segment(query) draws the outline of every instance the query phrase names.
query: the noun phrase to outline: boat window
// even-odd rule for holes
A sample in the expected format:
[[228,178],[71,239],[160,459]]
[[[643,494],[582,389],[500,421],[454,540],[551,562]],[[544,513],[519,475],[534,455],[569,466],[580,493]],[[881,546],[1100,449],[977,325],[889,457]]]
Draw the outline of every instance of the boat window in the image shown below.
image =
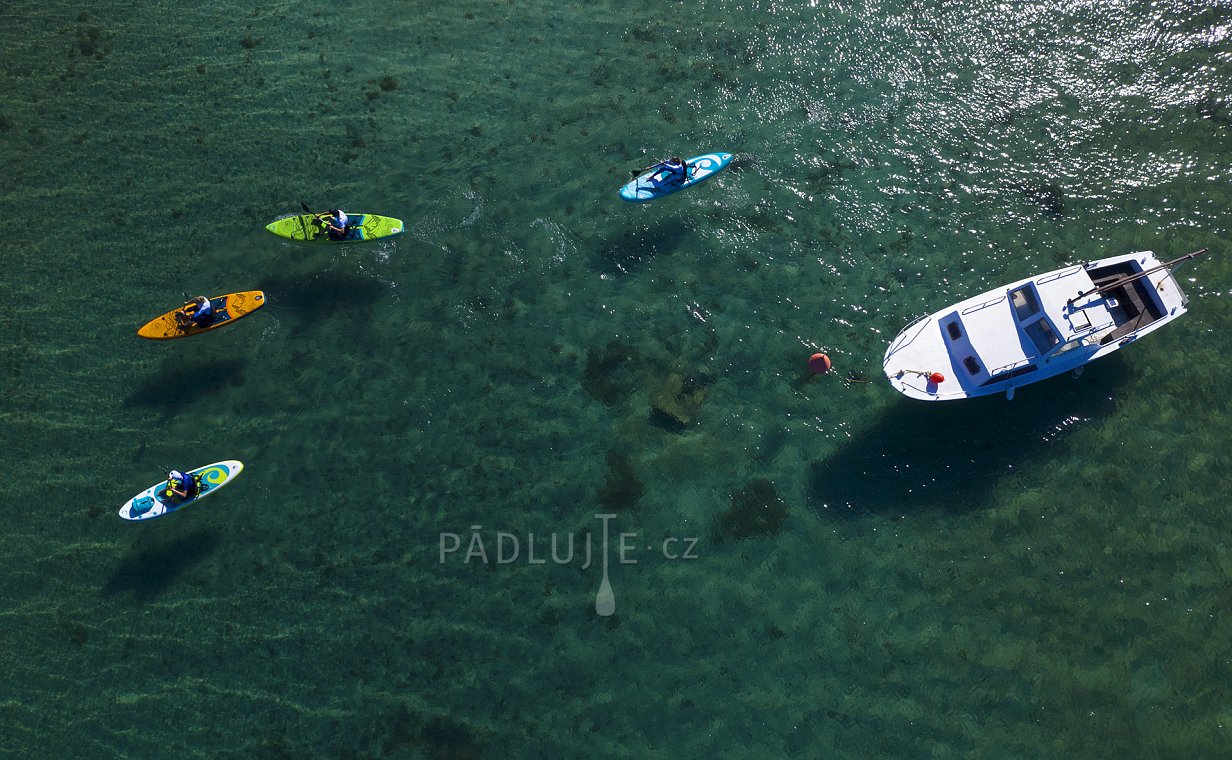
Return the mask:
[[1044,354],[1060,341],[1048,323],[1046,319],[1041,318],[1025,326],[1025,330],[1035,344],[1040,354]]
[[965,367],[971,375],[977,375],[980,371],[980,367],[977,361],[972,357],[967,357],[962,361]]
[[953,340],[958,340],[962,338],[962,334],[957,322],[949,322],[946,327],[949,337]]
[[1011,301],[1014,307],[1016,315],[1020,322],[1039,312],[1039,305],[1033,290],[1029,284],[1021,287],[1015,290],[1010,293]]
[[1083,346],[1085,342],[1084,338],[1079,337],[1064,344],[1057,349],[1053,357],[1059,356],[1070,351]]

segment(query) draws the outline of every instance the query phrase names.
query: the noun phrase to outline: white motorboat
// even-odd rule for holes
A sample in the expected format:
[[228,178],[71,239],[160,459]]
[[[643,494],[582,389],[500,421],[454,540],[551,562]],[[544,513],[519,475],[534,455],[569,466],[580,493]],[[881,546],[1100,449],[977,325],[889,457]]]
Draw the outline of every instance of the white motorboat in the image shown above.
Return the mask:
[[1154,331],[1185,313],[1188,300],[1172,273],[1178,265],[1207,252],[1203,249],[1162,264],[1151,251],[1115,256],[1038,275],[981,294],[911,322],[892,342],[885,355],[883,369],[892,386],[908,397],[930,401],[952,400],[1001,393],[1012,399],[1015,388],[1076,369]]

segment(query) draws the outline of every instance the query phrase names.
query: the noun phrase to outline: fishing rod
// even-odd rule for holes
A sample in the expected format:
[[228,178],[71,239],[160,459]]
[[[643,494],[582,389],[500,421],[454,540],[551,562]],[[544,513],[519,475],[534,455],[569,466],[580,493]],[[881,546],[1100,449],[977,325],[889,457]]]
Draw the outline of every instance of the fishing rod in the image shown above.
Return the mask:
[[1165,268],[1169,268],[1182,262],[1195,258],[1208,252],[1207,247],[1193,252],[1132,275],[1126,275],[1119,279],[1085,292],[1081,292],[1076,296],[1068,300],[1067,305],[1072,307],[1074,301],[1087,296],[1108,291],[1120,287],[1145,276]]

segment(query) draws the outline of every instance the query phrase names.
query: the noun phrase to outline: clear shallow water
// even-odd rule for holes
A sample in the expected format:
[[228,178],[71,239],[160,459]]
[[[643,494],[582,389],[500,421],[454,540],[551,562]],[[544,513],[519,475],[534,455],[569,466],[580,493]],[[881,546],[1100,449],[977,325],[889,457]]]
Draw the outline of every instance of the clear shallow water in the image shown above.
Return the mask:
[[[1027,10],[1003,5],[548,4],[517,2],[323,7],[9,5],[0,126],[6,216],[24,219],[0,242],[4,559],[0,734],[6,750],[24,755],[331,756],[867,756],[1213,755],[1226,744],[1228,526],[1223,375],[1230,269],[1225,257],[1230,5],[1059,3]],[[1208,245],[1214,253],[1185,271],[1192,312],[1174,326],[1072,379],[1025,387],[1016,399],[933,406],[908,403],[876,379],[886,342],[913,316],[996,284],[1072,261],[1144,248],[1172,257]],[[411,227],[397,242],[322,251],[283,245],[259,227],[303,202],[396,214]],[[168,467],[236,457],[249,469],[212,500],[150,525],[124,525],[113,512]],[[211,336],[170,344],[140,343],[131,332],[187,292],[256,288],[270,294],[266,309]],[[711,183],[658,204],[629,208],[614,195],[630,170],[668,152],[733,150],[738,162]],[[609,556],[616,615],[598,617],[600,513],[611,513]],[[593,564],[552,562],[547,536],[592,536]],[[830,377],[808,377],[804,360],[820,348],[836,361]],[[694,560],[663,557],[666,538],[697,538]],[[497,532],[519,537],[519,560],[497,565]],[[476,524],[491,561],[463,561]],[[618,532],[635,533],[632,565],[617,562]],[[460,549],[440,562],[441,533],[458,534]],[[540,565],[527,562],[528,533],[537,535]]]

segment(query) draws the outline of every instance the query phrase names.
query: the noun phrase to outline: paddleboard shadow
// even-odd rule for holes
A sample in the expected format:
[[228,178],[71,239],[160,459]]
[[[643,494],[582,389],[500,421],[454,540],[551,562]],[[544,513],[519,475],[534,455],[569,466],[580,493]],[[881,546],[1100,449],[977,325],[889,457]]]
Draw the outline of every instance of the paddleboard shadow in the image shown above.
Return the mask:
[[690,234],[690,230],[677,219],[657,222],[641,228],[629,229],[619,236],[608,240],[597,254],[595,267],[600,273],[618,276],[626,276],[634,274],[648,266],[653,259],[662,254],[671,254]]
[[194,358],[186,361],[176,360],[167,360],[158,375],[144,381],[123,403],[127,406],[140,406],[157,409],[169,414],[175,409],[217,393],[229,386],[242,386],[245,382],[243,371],[247,364],[247,360],[236,358],[220,359]]
[[323,317],[338,308],[366,306],[376,301],[389,288],[372,278],[345,274],[316,274],[305,278],[274,278],[263,281],[261,286],[270,296],[269,302],[272,306],[280,308],[309,309]]
[[182,573],[209,557],[221,543],[221,532],[215,529],[197,531],[159,546],[141,549],[121,562],[101,589],[103,596],[111,596],[131,592],[138,602],[145,602],[165,592]]

